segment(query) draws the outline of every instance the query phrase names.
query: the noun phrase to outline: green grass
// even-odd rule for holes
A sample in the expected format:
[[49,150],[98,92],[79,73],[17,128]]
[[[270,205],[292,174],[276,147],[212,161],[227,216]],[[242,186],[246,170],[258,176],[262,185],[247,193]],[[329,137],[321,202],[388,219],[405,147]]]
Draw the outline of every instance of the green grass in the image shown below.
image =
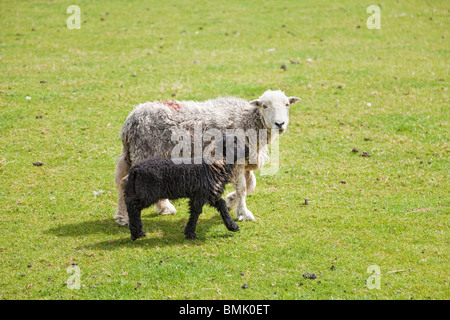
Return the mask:
[[[1,0],[0,5],[0,237],[0,299],[449,299],[449,107],[448,86],[450,45],[448,5],[443,1],[415,1],[381,2],[381,30],[366,29],[368,3],[349,1],[140,1],[78,1],[82,22],[80,31],[66,28],[68,2],[13,2]],[[162,99],[202,99],[232,95],[252,100],[268,88],[284,90],[287,94],[302,97],[302,101],[291,108],[291,123],[280,141],[280,168],[275,176],[257,176],[257,187],[246,203],[258,219],[254,222],[240,222],[241,232],[229,233],[214,210],[206,207],[197,227],[198,241],[184,240],[183,229],[188,217],[186,200],[175,201],[178,212],[175,216],[158,216],[152,207],[144,212],[143,223],[148,237],[132,243],[127,228],[119,227],[113,220],[117,198],[112,172],[121,149],[119,133],[127,114],[140,102]],[[371,264],[381,267],[381,289],[368,289],[365,282],[371,274],[365,272]],[[81,289],[69,290],[67,268],[76,262],[81,271]],[[317,280],[303,279],[303,273],[316,273]],[[372,157],[360,157],[360,152],[369,152]],[[39,160],[45,164],[39,167],[32,165]]]

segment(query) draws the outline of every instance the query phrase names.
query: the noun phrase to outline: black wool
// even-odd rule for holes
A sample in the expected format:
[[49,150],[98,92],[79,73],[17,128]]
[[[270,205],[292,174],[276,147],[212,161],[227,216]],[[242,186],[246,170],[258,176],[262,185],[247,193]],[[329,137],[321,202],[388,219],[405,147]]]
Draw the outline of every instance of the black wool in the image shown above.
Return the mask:
[[[125,188],[125,198],[129,219],[129,225],[132,241],[145,236],[141,219],[141,211],[162,199],[174,200],[181,198],[189,198],[190,216],[184,232],[187,239],[196,239],[195,231],[198,218],[204,205],[208,204],[216,208],[219,212],[227,229],[231,231],[238,231],[239,227],[230,216],[225,201],[221,198],[225,188],[226,184],[230,182],[235,164],[238,159],[237,144],[234,144],[234,161],[231,165],[226,163],[226,137],[223,136],[223,158],[210,164],[203,157],[201,163],[197,165],[193,158],[191,163],[174,163],[172,159],[162,158],[153,158],[142,161],[132,166],[130,170]],[[248,149],[246,145],[244,156],[248,156]]]

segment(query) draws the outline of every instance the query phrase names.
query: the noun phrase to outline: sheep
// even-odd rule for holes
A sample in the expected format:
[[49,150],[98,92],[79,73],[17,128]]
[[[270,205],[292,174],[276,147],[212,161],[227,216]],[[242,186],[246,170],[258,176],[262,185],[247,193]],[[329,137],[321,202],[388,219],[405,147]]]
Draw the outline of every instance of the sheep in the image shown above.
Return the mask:
[[[289,121],[289,106],[298,102],[301,98],[293,97],[288,97],[280,90],[275,91],[267,90],[260,98],[250,101],[233,97],[222,97],[201,102],[191,101],[159,101],[143,103],[135,107],[126,119],[121,131],[122,153],[119,157],[115,171],[115,180],[119,195],[116,213],[113,218],[120,225],[128,225],[128,216],[124,198],[124,184],[122,180],[128,173],[130,168],[133,164],[148,158],[170,158],[172,150],[178,143],[172,139],[172,134],[178,130],[184,130],[193,134],[197,127],[201,133],[214,128],[224,133],[227,129],[260,130],[267,130],[267,140],[257,144],[257,163],[235,165],[232,183],[235,190],[228,195],[226,202],[229,209],[235,208],[235,214],[239,221],[255,219],[251,211],[246,208],[246,195],[254,192],[256,181],[253,171],[261,168],[268,155],[268,145],[274,140],[271,131],[285,132]],[[156,202],[156,209],[161,214],[174,214],[177,209],[166,199]],[[202,148],[207,144],[203,141]]]
[[226,156],[226,146],[227,138],[225,134],[217,143],[223,157],[211,162],[202,157],[199,165],[194,161],[188,164],[184,163],[175,163],[174,159],[162,158],[152,158],[139,162],[131,167],[125,187],[125,200],[129,218],[129,227],[132,241],[145,236],[141,220],[141,210],[148,207],[161,199],[170,199],[189,198],[190,216],[184,232],[187,239],[197,239],[195,231],[198,218],[202,211],[203,206],[207,203],[216,208],[219,212],[227,229],[234,232],[239,231],[239,227],[230,216],[225,202],[221,197],[225,189],[226,184],[230,181],[235,163],[240,156],[248,156],[249,148],[244,144],[244,154],[237,151],[238,143],[234,144],[232,161],[228,163]]

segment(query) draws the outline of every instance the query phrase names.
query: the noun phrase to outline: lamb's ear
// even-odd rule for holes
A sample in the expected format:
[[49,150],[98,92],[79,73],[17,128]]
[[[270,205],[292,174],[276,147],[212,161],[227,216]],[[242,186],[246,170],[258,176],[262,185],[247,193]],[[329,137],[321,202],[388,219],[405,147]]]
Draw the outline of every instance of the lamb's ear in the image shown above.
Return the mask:
[[300,98],[296,97],[291,97],[287,98],[289,99],[289,104],[291,105],[296,103],[301,100]]
[[262,107],[262,103],[261,100],[257,99],[255,100],[250,101],[250,104],[256,107]]

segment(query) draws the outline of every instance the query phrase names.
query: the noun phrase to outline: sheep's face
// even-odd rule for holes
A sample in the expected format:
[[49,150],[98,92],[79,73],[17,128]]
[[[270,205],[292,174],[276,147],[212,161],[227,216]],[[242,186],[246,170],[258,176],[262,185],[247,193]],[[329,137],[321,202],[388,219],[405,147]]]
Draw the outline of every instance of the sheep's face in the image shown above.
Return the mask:
[[261,113],[267,129],[272,129],[279,130],[280,133],[282,133],[286,130],[289,120],[289,106],[301,100],[300,98],[294,97],[287,97],[284,93],[280,91],[276,91],[268,90],[258,99],[251,101],[250,104],[257,107],[261,109]]

